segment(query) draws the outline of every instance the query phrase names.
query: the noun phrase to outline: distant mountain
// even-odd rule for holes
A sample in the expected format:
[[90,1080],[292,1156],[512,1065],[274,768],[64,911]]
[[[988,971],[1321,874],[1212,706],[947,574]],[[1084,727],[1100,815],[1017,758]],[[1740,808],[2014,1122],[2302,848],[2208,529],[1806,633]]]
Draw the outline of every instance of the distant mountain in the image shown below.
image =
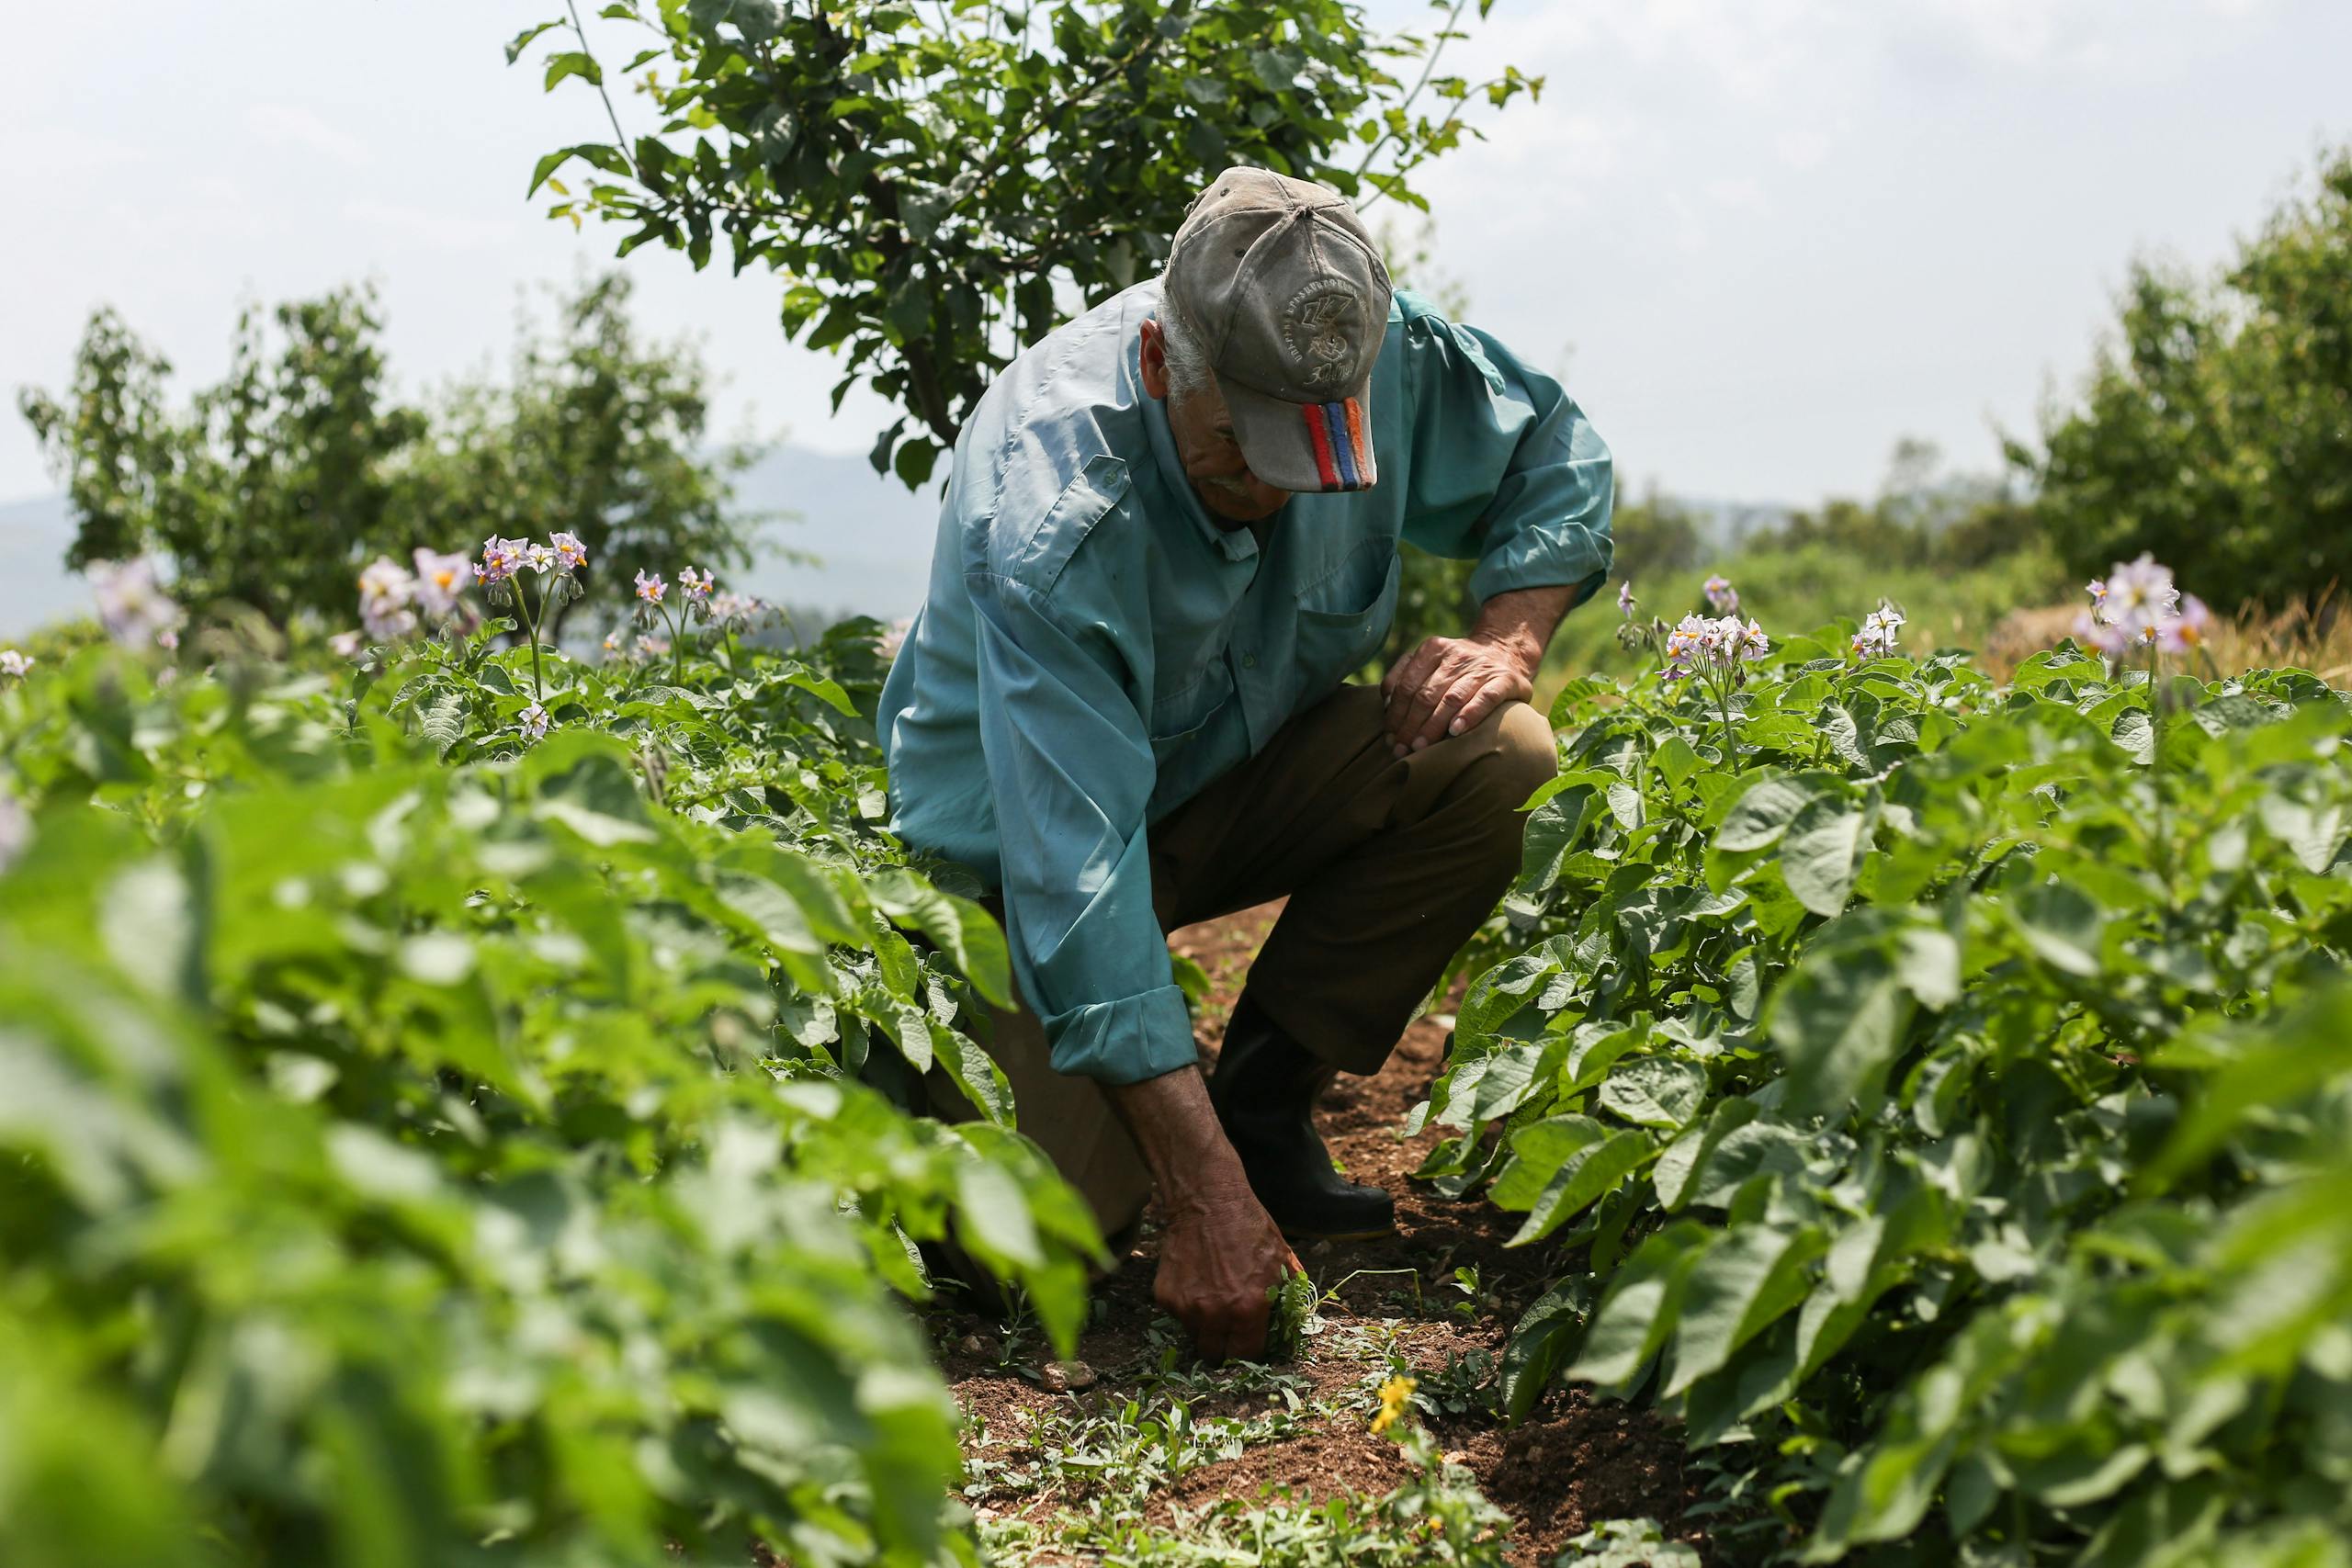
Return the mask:
[[62,497],[47,497],[0,505],[0,639],[18,636],[42,623],[83,609],[89,602],[85,586],[63,569],[62,558],[74,532]]
[[[866,614],[887,621],[912,615],[925,593],[941,498],[936,481],[912,493],[897,479],[876,476],[863,456],[828,454],[785,445],[773,450],[738,479],[738,504],[746,514],[772,517],[758,531],[753,564],[729,585],[795,609],[833,615]],[[62,496],[0,504],[0,639],[19,635],[44,621],[83,611],[89,603],[86,586],[61,565],[74,529]],[[1677,503],[1695,514],[1712,549],[1735,553],[1743,537],[1784,520],[1788,507],[1677,499]],[[789,559],[789,551],[817,557],[812,566]]]
[[[754,564],[728,585],[797,609],[838,615],[867,614],[888,621],[912,614],[923,598],[939,504],[936,484],[912,493],[898,479],[878,478],[862,457],[834,455],[782,446],[738,478],[738,504],[746,514],[774,516],[759,529]],[[62,496],[0,504],[0,639],[19,636],[43,622],[83,612],[90,603],[86,585],[61,564],[74,530]],[[798,564],[782,551],[815,555],[816,565]]]

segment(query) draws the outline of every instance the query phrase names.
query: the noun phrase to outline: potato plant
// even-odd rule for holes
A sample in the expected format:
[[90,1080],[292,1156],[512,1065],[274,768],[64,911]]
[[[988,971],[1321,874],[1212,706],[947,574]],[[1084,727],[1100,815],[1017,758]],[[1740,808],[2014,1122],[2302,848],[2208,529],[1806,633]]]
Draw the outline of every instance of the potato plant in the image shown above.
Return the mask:
[[[1027,1296],[1064,1347],[1082,1314],[1084,1262],[1101,1249],[1082,1205],[1019,1136],[1002,1078],[956,1023],[967,998],[1008,994],[1002,937],[975,905],[932,882],[879,828],[882,773],[866,720],[880,670],[872,624],[840,628],[804,660],[750,653],[715,623],[694,655],[589,667],[547,649],[498,649],[499,620],[475,633],[360,651],[355,662],[263,658],[218,632],[192,633],[178,657],[95,647],[0,683],[0,795],[16,827],[1,844],[0,1030],[0,1560],[25,1568],[142,1562],[254,1564],[748,1563],[760,1540],[798,1562],[972,1561],[976,1547],[942,1508],[957,1472],[956,1414],[906,1303],[931,1296],[920,1244],[949,1235]],[[875,1055],[955,1074],[980,1113],[962,1127],[908,1116],[860,1077]]]
[[1521,949],[1483,970],[1467,993],[1448,1066],[1419,1116],[1454,1130],[1420,1175],[1525,1216],[1515,1242],[1549,1247],[1564,1276],[1516,1327],[1501,1384],[1515,1416],[1562,1381],[1660,1404],[1683,1417],[1692,1445],[1743,1444],[1771,1475],[1780,1545],[1804,1562],[2341,1563],[2352,1512],[2352,992],[2341,976],[2352,920],[2352,786],[2344,697],[2301,671],[2195,679],[2138,633],[2105,615],[2086,627],[2116,659],[2062,647],[1996,687],[1956,653],[1902,658],[1887,627],[1840,627],[1713,671],[1660,638],[1661,667],[1628,684],[1582,681],[1559,698],[1564,764],[1531,818],[1524,874],[1508,902]]

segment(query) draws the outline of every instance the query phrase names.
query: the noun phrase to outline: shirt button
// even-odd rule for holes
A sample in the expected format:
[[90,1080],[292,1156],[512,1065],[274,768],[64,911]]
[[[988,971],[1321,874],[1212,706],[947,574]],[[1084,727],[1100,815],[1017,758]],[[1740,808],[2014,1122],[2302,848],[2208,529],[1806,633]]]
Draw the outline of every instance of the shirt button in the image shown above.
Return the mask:
[[1244,652],[1241,661],[1244,668],[1254,669],[1258,663],[1254,654]]

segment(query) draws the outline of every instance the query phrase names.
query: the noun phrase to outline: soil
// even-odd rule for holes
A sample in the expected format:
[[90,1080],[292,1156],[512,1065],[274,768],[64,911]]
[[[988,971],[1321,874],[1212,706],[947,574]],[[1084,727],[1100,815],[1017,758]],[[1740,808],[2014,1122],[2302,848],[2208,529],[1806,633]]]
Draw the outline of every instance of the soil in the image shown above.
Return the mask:
[[[1300,1255],[1317,1288],[1339,1295],[1322,1307],[1327,1337],[1353,1325],[1385,1325],[1424,1381],[1451,1358],[1482,1352],[1498,1360],[1510,1326],[1548,1283],[1544,1248],[1511,1252],[1502,1245],[1518,1222],[1479,1200],[1450,1201],[1408,1179],[1440,1138],[1436,1129],[1401,1139],[1400,1129],[1441,1066],[1452,1013],[1439,1010],[1415,1022],[1377,1077],[1343,1078],[1327,1094],[1318,1122],[1336,1157],[1352,1179],[1380,1183],[1396,1196],[1396,1234],[1374,1242],[1318,1244]],[[1446,1460],[1466,1466],[1487,1498],[1512,1517],[1512,1560],[1547,1565],[1567,1539],[1607,1517],[1650,1517],[1707,1554],[1702,1533],[1684,1515],[1700,1493],[1676,1427],[1646,1410],[1589,1401],[1581,1391],[1555,1391],[1516,1428],[1488,1412],[1443,1416],[1427,1423]],[[1036,1368],[1000,1368],[1002,1326],[969,1314],[942,1314],[936,1324],[944,1368],[956,1397],[994,1438],[1018,1433],[1021,1416],[1061,1402],[1125,1399],[1160,1359],[1151,1293],[1158,1235],[1151,1218],[1117,1273],[1097,1286],[1096,1315],[1078,1352],[1101,1381],[1087,1393],[1048,1393],[1033,1380]],[[1365,1361],[1317,1353],[1282,1370],[1308,1379],[1313,1394],[1342,1405],[1340,1416],[1302,1426],[1300,1435],[1183,1474],[1150,1500],[1151,1515],[1286,1488],[1297,1497],[1390,1492],[1410,1472],[1395,1444],[1366,1430]],[[1202,965],[1213,988],[1194,1024],[1204,1057],[1213,1059],[1242,977],[1281,908],[1277,903],[1172,933],[1170,949]],[[1047,1494],[1005,1500],[1004,1510],[1032,1517],[1085,1499]],[[1265,1407],[1260,1397],[1195,1400],[1196,1416]],[[1466,1313],[1453,1270],[1476,1267],[1484,1300]]]

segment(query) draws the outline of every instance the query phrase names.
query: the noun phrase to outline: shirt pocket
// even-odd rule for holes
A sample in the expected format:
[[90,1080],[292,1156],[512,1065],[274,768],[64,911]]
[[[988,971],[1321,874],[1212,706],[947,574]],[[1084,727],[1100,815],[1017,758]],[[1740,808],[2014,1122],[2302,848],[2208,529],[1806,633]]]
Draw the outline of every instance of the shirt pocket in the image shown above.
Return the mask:
[[1302,671],[1316,678],[1345,677],[1364,664],[1380,647],[1392,623],[1399,589],[1402,561],[1392,542],[1372,539],[1352,552],[1337,571],[1299,592],[1297,608],[1297,661]]
[[1168,694],[1155,696],[1148,729],[1155,752],[1164,758],[1198,735],[1233,699],[1236,689],[1229,663],[1221,654],[1204,661],[1191,682]]

